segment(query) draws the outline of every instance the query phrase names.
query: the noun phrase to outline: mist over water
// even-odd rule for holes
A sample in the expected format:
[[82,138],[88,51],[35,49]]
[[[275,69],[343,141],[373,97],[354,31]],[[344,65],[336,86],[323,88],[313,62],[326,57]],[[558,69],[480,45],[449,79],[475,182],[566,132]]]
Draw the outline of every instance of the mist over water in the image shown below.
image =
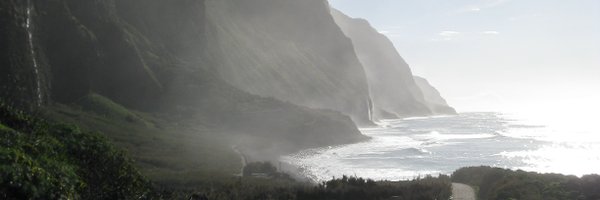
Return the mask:
[[307,150],[281,158],[283,161],[298,166],[303,174],[317,181],[329,179],[334,176],[353,175],[375,179],[397,180],[408,179],[421,175],[434,174],[449,174],[462,167],[486,165],[505,168],[544,172],[562,173],[581,176],[585,174],[598,173],[600,165],[600,140],[590,132],[565,130],[551,124],[534,123],[514,114],[507,114],[492,112],[474,112],[472,113],[463,113],[457,116],[445,116],[383,121],[378,128],[360,129],[364,134],[373,138],[369,141],[355,144]]

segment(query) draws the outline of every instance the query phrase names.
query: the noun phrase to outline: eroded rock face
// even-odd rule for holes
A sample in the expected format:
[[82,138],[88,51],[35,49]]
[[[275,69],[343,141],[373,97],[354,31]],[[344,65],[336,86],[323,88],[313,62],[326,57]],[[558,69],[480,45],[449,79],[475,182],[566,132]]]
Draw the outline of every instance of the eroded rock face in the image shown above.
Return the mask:
[[394,118],[404,116],[409,116],[428,115],[436,113],[440,110],[437,105],[431,104],[424,96],[424,92],[413,79],[413,75],[409,66],[399,54],[391,41],[384,35],[380,33],[365,20],[361,19],[355,19],[347,16],[333,8],[331,12],[336,22],[348,37],[352,40],[356,53],[366,72],[371,97],[373,101],[374,113],[374,117],[379,119],[386,118]]
[[361,124],[369,123],[369,98],[366,77],[363,69],[355,54],[351,42],[336,25],[329,12],[329,6],[325,0],[207,0],[207,11],[211,32],[209,45],[217,48],[212,49],[212,56],[219,61],[217,70],[222,78],[236,87],[257,95],[272,97],[297,104],[315,108],[323,108],[336,110],[351,116],[354,121]]

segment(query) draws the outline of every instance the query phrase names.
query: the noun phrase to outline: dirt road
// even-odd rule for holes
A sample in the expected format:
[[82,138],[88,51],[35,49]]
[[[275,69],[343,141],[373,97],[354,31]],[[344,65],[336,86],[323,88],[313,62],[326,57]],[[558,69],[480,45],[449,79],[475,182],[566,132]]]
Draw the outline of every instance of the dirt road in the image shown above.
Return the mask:
[[474,189],[470,186],[464,184],[456,183],[452,183],[452,200],[476,200],[476,197]]

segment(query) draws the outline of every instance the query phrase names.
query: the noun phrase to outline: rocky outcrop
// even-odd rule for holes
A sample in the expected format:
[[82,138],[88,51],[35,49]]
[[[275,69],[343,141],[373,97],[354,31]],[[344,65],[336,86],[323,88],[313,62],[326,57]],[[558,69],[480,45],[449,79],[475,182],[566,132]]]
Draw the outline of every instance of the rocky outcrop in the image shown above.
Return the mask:
[[457,114],[456,110],[448,105],[448,104],[437,89],[432,86],[426,79],[421,77],[415,76],[414,79],[417,85],[423,93],[424,99],[427,103],[427,104],[431,111],[435,114]]
[[208,45],[212,47],[211,57],[216,59],[217,71],[224,80],[236,87],[257,95],[272,97],[297,104],[315,108],[322,108],[335,110],[351,116],[354,121],[360,124],[369,124],[369,97],[367,83],[364,71],[356,56],[351,42],[336,25],[329,12],[329,4],[324,0],[207,0],[207,9],[211,34]]

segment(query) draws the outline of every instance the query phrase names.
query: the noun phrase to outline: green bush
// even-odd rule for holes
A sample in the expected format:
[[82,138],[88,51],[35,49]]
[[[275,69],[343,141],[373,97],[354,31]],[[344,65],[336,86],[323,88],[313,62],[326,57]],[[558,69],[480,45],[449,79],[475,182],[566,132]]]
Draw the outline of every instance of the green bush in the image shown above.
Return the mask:
[[311,189],[298,190],[298,199],[315,200],[324,199],[354,200],[373,199],[396,199],[401,200],[424,199],[448,199],[451,195],[451,185],[450,178],[441,174],[439,178],[429,177],[421,178],[410,181],[404,181],[392,182],[386,181],[376,182],[372,180],[366,180],[362,178],[344,176],[340,179],[334,179],[325,182]]
[[123,152],[116,149],[104,138],[97,134],[82,132],[77,127],[66,125],[49,123],[0,103],[0,123],[4,128],[0,129],[0,199],[138,199],[145,196],[150,188],[148,183],[133,166],[131,161]]
[[600,176],[596,175],[590,175],[579,178],[572,176],[568,176],[557,174],[541,174],[533,172],[515,171],[506,169],[487,167],[468,167],[460,169],[453,173],[452,177],[452,181],[471,185],[479,188],[478,196],[480,200],[495,199],[529,199],[534,200],[538,199],[543,200],[577,199],[596,200],[600,195],[597,188],[600,187]]
[[1,192],[0,197],[3,199],[71,199],[78,198],[77,187],[81,185],[81,181],[77,176],[72,166],[46,158],[34,159],[22,151],[15,149],[0,147],[0,162],[3,163],[0,167],[1,175],[0,184]]
[[451,185],[450,178],[446,176],[441,176],[438,178],[429,177],[408,181],[399,181],[395,182],[387,181],[376,181],[354,177],[345,177],[330,180],[317,185],[311,185],[286,179],[280,179],[276,178],[268,179],[247,177],[249,178],[236,178],[219,182],[207,183],[198,187],[186,190],[176,189],[161,189],[157,196],[164,199],[197,199],[228,200],[232,199],[241,200],[272,200],[276,199],[287,200],[383,200],[387,199],[404,200],[418,200],[449,199],[451,195]]

